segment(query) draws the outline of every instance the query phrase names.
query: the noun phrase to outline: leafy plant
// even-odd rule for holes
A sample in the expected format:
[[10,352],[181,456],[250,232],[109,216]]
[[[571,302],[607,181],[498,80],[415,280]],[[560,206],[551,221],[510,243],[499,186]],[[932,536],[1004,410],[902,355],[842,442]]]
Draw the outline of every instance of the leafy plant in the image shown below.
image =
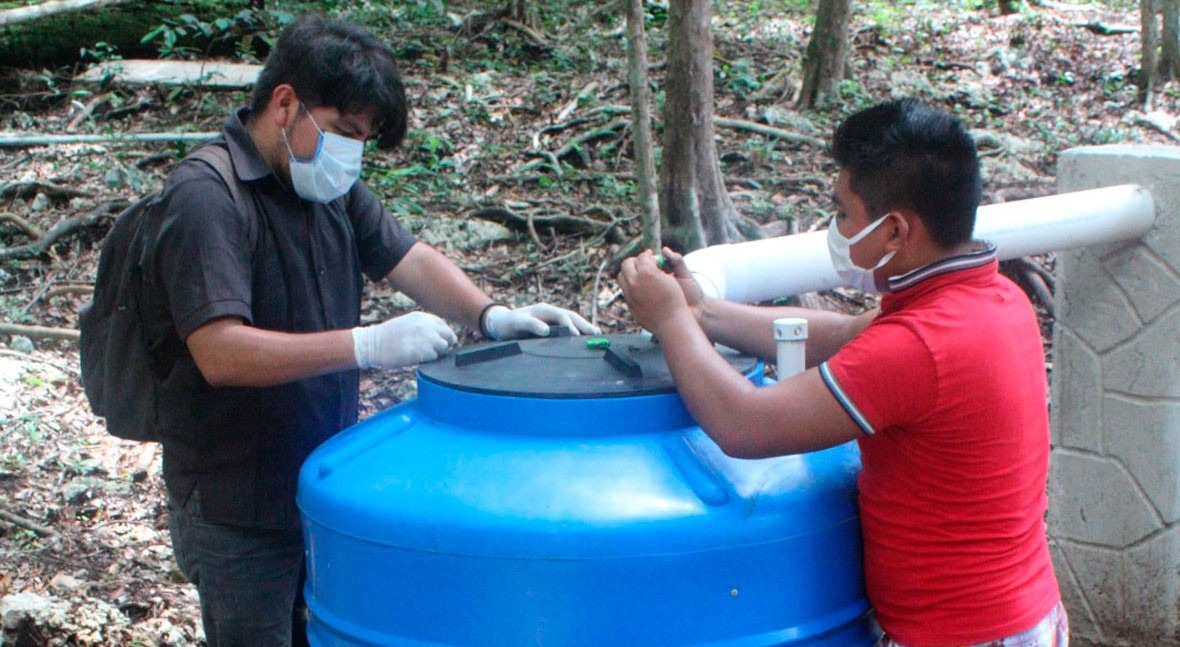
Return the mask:
[[459,188],[462,180],[453,156],[454,144],[432,132],[414,129],[407,134],[406,149],[408,154],[406,163],[393,167],[373,167],[366,171],[366,182],[385,198],[391,211],[400,216],[408,218],[410,222],[427,212],[419,200],[437,202],[440,196],[444,199]]
[[870,107],[874,102],[873,98],[860,82],[854,79],[842,79],[839,84],[839,95],[844,102],[857,109]]
[[597,192],[605,198],[610,200],[629,199],[635,195],[637,184],[633,181],[626,181],[620,180],[617,176],[609,174],[604,174],[597,177],[596,182],[596,186]]
[[745,97],[757,91],[762,85],[757,73],[747,59],[739,59],[729,63],[723,63],[719,66],[718,75],[724,83],[726,88],[738,96]]
[[17,472],[28,463],[28,458],[22,453],[13,449],[8,449],[0,459],[0,469],[9,472]]
[[91,47],[84,47],[80,49],[80,61],[85,62],[102,63],[114,60],[121,60],[122,56],[115,45],[104,41],[98,41]]
[[287,11],[244,9],[229,17],[220,17],[209,21],[203,20],[192,14],[184,14],[176,19],[165,19],[164,23],[149,31],[141,40],[142,44],[156,43],[162,58],[183,59],[206,54],[218,45],[230,48],[239,59],[251,59],[256,49],[256,36],[268,47],[273,41],[274,35],[296,17]]
[[645,29],[649,30],[659,28],[665,25],[668,19],[668,9],[667,5],[656,3],[645,3]]

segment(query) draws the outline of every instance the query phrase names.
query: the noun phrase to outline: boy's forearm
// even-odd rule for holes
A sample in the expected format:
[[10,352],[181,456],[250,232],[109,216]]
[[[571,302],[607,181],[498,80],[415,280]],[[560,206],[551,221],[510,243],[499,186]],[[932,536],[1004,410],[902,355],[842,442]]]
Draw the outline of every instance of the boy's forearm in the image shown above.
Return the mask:
[[854,316],[823,310],[785,306],[779,307],[757,306],[710,298],[700,307],[699,320],[702,328],[712,341],[769,361],[776,357],[776,348],[773,333],[773,323],[776,319],[789,317],[802,318],[808,320],[807,366],[815,366],[829,358],[868,325],[876,311]]

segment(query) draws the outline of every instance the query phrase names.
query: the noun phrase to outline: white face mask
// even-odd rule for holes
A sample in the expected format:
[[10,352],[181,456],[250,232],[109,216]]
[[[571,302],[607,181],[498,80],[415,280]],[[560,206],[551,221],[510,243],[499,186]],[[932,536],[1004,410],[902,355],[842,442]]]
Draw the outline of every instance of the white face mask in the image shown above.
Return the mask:
[[875,270],[883,266],[891,260],[896,251],[891,251],[883,256],[877,264],[871,268],[862,268],[856,265],[851,258],[851,247],[862,240],[878,227],[890,214],[886,214],[872,223],[850,238],[845,237],[839,230],[834,220],[829,226],[827,238],[828,248],[834,269],[845,284],[865,292],[875,293],[879,292],[874,277]]
[[290,147],[285,130],[281,131],[289,152],[291,181],[296,192],[302,199],[322,203],[328,203],[347,193],[360,175],[364,141],[324,132],[315,121],[310,112],[303,108],[319,133],[316,150],[311,159],[301,159],[295,156]]

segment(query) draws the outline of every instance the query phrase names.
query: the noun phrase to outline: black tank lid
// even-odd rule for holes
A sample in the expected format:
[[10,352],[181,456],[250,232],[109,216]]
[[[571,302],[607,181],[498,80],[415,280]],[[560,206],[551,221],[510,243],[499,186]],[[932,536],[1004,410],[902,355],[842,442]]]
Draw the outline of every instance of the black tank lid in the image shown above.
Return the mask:
[[[675,392],[675,388],[660,346],[647,335],[621,334],[597,336],[570,336],[566,328],[554,328],[550,337],[503,342],[485,342],[463,347],[433,362],[421,365],[418,370],[420,378],[460,390],[517,397],[567,398],[621,397]],[[721,352],[740,373],[750,375],[757,365],[756,359],[725,349]]]

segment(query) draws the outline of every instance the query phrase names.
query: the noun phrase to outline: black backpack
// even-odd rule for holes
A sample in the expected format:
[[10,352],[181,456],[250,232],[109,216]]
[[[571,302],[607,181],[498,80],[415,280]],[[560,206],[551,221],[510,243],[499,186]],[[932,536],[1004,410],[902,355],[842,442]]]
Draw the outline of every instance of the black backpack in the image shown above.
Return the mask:
[[[94,413],[105,418],[108,432],[120,438],[139,441],[159,441],[157,425],[159,389],[173,362],[158,357],[151,351],[141,309],[140,295],[143,281],[142,262],[144,251],[143,222],[160,197],[157,190],[137,200],[120,213],[102,245],[92,301],[80,311],[80,349],[81,377],[85,393]],[[192,152],[188,157],[201,160],[213,168],[225,183],[235,204],[255,214],[254,201],[239,184],[227,149],[218,145],[206,145]]]

